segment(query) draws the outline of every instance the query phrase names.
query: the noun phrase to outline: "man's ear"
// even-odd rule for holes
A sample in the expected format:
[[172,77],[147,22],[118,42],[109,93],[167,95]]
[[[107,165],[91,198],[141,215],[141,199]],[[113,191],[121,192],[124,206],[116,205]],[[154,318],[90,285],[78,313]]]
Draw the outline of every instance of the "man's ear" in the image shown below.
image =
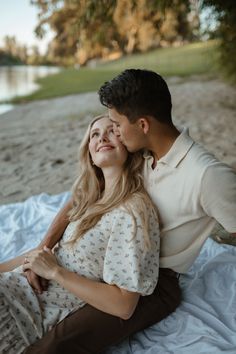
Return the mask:
[[150,123],[148,119],[146,118],[140,118],[139,121],[139,126],[142,130],[144,134],[147,134],[149,130],[150,126]]

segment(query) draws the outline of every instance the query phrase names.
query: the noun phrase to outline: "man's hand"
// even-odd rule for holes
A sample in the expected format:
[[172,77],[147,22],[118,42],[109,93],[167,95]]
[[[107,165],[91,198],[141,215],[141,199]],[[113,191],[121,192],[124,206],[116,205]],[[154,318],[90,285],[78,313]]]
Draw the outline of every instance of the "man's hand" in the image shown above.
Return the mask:
[[25,274],[27,278],[28,282],[34,290],[36,293],[40,294],[44,291],[47,290],[48,282],[47,280],[39,276],[31,270],[29,269],[25,271]]

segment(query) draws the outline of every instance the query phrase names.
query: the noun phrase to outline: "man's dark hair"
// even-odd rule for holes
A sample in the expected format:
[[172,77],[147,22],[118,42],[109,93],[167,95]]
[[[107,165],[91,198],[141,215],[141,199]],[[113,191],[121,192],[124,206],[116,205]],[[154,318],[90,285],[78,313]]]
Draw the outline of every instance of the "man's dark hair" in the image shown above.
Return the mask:
[[114,108],[118,113],[126,116],[131,123],[136,121],[140,117],[150,116],[163,123],[168,124],[172,124],[171,109],[172,108],[171,97],[168,87],[164,79],[158,74],[152,71],[137,69],[127,69],[110,81],[103,84],[100,88],[98,92],[101,103],[108,108]]

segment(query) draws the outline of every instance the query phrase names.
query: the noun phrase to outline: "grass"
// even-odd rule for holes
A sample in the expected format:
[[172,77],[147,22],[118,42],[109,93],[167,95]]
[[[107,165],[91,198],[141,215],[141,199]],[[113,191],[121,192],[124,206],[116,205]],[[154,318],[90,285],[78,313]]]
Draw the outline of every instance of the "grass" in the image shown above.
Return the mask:
[[154,50],[144,54],[140,54],[132,55],[122,58],[118,61],[108,63],[105,65],[107,69],[119,70],[120,71],[128,67],[141,68],[145,68],[157,71],[162,75],[166,77],[171,76],[186,76],[206,73],[215,69],[214,63],[217,56],[217,41],[210,41],[208,42],[194,43],[175,48],[167,48]]
[[144,54],[138,54],[127,56],[115,61],[111,62],[102,63],[95,68],[82,68],[78,70],[73,68],[68,69],[64,69],[59,73],[42,78],[37,81],[41,86],[39,90],[29,95],[15,98],[10,102],[17,103],[50,98],[86,92],[95,91],[106,81],[109,80],[126,68],[144,68],[156,71],[165,77],[172,76],[178,76],[185,77],[190,75],[209,74],[216,74],[216,59],[218,54],[217,47],[218,45],[216,41],[210,41],[201,43],[194,43],[175,48],[171,48],[157,49]]
[[14,103],[19,103],[36,100],[45,99],[62,96],[86,92],[96,91],[101,85],[105,81],[110,79],[120,71],[95,69],[84,68],[79,70],[71,68],[68,69],[64,69],[57,74],[51,75],[37,80],[41,87],[40,89],[29,95],[20,97],[15,97],[10,101]]

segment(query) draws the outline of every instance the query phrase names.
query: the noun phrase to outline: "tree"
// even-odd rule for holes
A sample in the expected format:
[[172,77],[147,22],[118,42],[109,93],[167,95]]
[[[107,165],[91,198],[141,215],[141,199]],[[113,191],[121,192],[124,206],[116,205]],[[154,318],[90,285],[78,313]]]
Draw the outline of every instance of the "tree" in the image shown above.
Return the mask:
[[115,9],[113,18],[117,28],[117,30],[124,42],[124,52],[129,53],[136,51],[145,51],[162,45],[162,43],[170,44],[176,41],[183,41],[189,37],[187,36],[191,33],[189,24],[187,20],[187,15],[190,10],[188,2],[178,1],[179,0],[172,1],[171,6],[161,7],[157,1],[151,1],[141,0],[133,2],[128,0],[119,0]]
[[4,39],[4,50],[9,54],[14,57],[17,57],[18,55],[18,47],[17,42],[15,36],[5,36]]
[[236,27],[236,4],[234,0],[202,0],[201,3],[202,8],[209,7],[215,11],[215,15],[219,23],[218,29],[216,29],[218,37],[220,40],[220,61],[225,72],[230,77],[232,81],[236,82]]
[[3,51],[5,54],[5,61],[11,64],[18,64],[27,63],[28,57],[28,50],[26,46],[27,45],[23,45],[19,44],[14,36],[5,36],[4,38],[4,42]]
[[100,0],[99,4],[94,0],[84,0],[80,1],[70,0],[33,0],[32,3],[38,7],[40,11],[39,16],[39,23],[36,29],[36,34],[42,37],[45,32],[46,25],[49,25],[56,34],[50,48],[50,55],[55,57],[59,62],[63,62],[63,57],[70,63],[77,61],[83,66],[89,58],[93,58],[97,56],[102,56],[107,52],[113,49],[116,45],[116,35],[114,27],[112,24],[112,13],[116,1],[112,0]]
[[36,33],[40,36],[44,36],[46,25],[49,25],[55,32],[55,37],[51,46],[51,54],[61,61],[65,58],[71,62],[77,61],[82,65],[86,63],[89,59],[97,57],[105,57],[110,53],[117,51],[121,53],[132,53],[136,51],[144,51],[154,47],[158,47],[163,43],[170,44],[176,41],[183,41],[191,38],[192,26],[187,17],[191,9],[189,1],[185,0],[160,1],[154,0],[83,0],[79,1],[71,0],[34,0],[31,2],[39,8],[39,24],[36,29]]

